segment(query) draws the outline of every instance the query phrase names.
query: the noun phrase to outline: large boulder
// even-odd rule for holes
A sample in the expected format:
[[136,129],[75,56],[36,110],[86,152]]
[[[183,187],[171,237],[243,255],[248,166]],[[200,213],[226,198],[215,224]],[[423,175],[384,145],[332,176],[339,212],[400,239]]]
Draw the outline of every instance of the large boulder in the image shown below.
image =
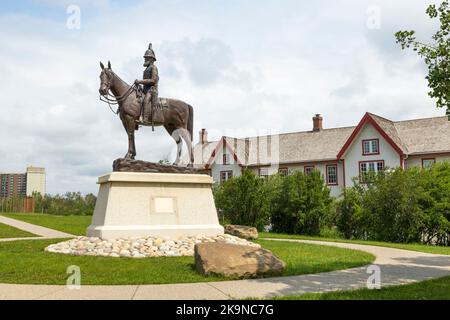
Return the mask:
[[238,237],[249,240],[256,240],[258,237],[258,232],[256,228],[252,227],[236,225],[228,225],[223,229],[225,229],[225,233]]
[[266,275],[277,275],[281,273],[285,270],[285,263],[266,249],[249,246],[237,245],[218,242],[212,243],[200,243],[195,245],[195,262],[197,271],[204,275],[215,274],[237,277],[252,277]]

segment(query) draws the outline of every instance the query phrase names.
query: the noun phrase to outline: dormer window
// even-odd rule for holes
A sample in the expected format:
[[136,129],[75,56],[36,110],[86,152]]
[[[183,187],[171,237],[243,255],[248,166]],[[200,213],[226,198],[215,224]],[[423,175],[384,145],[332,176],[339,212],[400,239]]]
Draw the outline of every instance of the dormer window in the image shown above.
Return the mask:
[[379,139],[372,139],[368,140],[363,140],[362,143],[363,155],[376,155],[380,154],[379,147]]

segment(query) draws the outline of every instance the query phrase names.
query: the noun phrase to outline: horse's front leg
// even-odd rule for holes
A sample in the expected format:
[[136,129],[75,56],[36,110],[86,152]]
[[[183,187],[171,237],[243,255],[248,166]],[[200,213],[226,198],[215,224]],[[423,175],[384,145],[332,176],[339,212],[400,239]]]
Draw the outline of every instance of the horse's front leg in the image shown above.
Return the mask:
[[136,125],[133,117],[126,116],[124,123],[124,126],[126,130],[128,137],[128,151],[126,155],[125,154],[125,159],[130,159],[134,160],[136,155],[135,138],[134,134],[135,132]]
[[129,159],[134,160],[136,155],[135,146],[135,141],[134,132],[130,133],[128,133],[129,145],[127,154],[125,155],[125,159]]

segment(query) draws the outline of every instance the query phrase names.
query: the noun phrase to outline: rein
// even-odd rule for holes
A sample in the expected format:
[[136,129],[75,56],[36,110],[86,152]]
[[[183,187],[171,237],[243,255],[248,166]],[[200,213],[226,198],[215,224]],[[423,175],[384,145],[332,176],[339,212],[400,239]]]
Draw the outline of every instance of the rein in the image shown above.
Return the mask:
[[[103,102],[107,103],[111,111],[115,114],[119,114],[120,110],[120,103],[127,99],[132,92],[135,91],[139,94],[138,85],[133,84],[122,96],[117,97],[113,95],[108,91],[105,95],[100,95],[99,99]],[[113,110],[112,105],[118,105],[118,107],[116,111]]]

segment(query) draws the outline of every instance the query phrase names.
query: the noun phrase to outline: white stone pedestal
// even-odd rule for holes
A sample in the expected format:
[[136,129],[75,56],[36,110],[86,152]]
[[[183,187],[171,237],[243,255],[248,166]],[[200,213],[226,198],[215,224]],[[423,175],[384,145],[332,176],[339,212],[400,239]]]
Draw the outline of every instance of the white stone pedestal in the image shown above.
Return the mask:
[[98,178],[100,188],[91,225],[87,228],[87,236],[107,239],[125,237],[166,236],[175,238],[186,236],[213,236],[225,233],[219,223],[211,188],[213,183],[212,179],[209,175],[189,174],[142,173],[115,172]]

